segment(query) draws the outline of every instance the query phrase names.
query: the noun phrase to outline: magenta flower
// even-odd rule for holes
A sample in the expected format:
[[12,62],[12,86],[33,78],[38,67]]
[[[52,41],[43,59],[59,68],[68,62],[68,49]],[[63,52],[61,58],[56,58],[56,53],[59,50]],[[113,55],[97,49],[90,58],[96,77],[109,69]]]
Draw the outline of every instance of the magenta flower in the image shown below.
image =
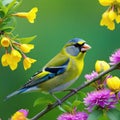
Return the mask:
[[111,90],[106,89],[102,89],[104,90],[94,91],[90,93],[89,92],[86,98],[84,98],[84,103],[86,107],[87,105],[87,109],[89,112],[93,112],[92,111],[94,107],[99,107],[103,109],[107,109],[106,108],[108,109],[116,107],[115,106],[116,103],[117,105],[117,100],[115,94],[111,94],[110,91]]
[[88,114],[84,112],[77,112],[73,114],[69,113],[64,113],[57,118],[57,120],[87,120],[88,116]]
[[118,63],[119,61],[120,63],[120,49],[119,49],[109,57],[110,61],[110,64],[113,65]]
[[26,118],[28,115],[28,110],[24,109],[20,109],[19,112],[23,113]]
[[91,81],[92,80],[98,76],[98,73],[94,71],[90,74],[86,74],[85,77],[86,79]]

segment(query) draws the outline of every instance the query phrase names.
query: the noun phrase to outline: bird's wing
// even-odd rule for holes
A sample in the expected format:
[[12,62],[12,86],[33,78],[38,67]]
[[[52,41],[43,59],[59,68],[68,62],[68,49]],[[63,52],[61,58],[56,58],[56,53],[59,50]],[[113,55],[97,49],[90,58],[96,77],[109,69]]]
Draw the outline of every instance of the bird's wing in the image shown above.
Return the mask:
[[30,79],[23,87],[24,88],[26,88],[27,86],[27,88],[38,85],[56,76],[65,72],[66,69],[69,62],[69,58],[68,58],[65,60],[64,61],[60,66],[49,66],[51,67],[48,66],[44,67],[44,69],[40,71],[39,71],[33,75]]

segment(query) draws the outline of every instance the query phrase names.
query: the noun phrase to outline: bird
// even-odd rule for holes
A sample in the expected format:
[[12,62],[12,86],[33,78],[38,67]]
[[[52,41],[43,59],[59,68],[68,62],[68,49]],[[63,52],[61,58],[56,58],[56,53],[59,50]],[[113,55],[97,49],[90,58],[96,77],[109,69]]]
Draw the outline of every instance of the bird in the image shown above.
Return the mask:
[[92,47],[86,43],[86,41],[80,38],[74,38],[70,40],[63,46],[63,47],[61,51],[46,64],[42,69],[38,71],[20,88],[14,92],[10,94],[5,98],[8,99],[18,94],[25,93],[33,91],[40,91],[44,93],[48,93],[52,95],[54,98],[58,100],[58,99],[55,95],[56,92],[64,91],[65,90],[73,84],[80,76],[84,66],[84,59],[86,52]]

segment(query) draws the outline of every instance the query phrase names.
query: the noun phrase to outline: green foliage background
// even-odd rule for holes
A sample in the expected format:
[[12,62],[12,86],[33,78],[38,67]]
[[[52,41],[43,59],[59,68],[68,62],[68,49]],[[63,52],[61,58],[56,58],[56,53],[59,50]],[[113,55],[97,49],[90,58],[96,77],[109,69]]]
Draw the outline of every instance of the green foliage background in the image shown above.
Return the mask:
[[[28,11],[35,6],[39,8],[39,13],[38,11],[37,18],[34,24],[30,24],[27,20],[18,18],[17,27],[14,33],[18,33],[22,37],[32,36],[36,34],[37,38],[31,43],[35,44],[35,49],[28,55],[38,60],[37,61],[30,70],[24,71],[23,67],[21,62],[16,71],[12,71],[8,68],[3,68],[0,63],[0,72],[1,70],[0,79],[0,117],[2,120],[6,120],[11,117],[13,113],[22,108],[29,109],[29,118],[30,118],[41,110],[45,106],[41,105],[33,108],[33,103],[37,98],[42,96],[47,96],[39,93],[32,93],[20,95],[14,97],[7,101],[3,101],[5,97],[10,93],[14,91],[24,84],[33,74],[44,66],[52,57],[56,55],[67,41],[73,38],[78,37],[82,38],[86,40],[88,44],[92,46],[92,48],[87,54],[85,60],[85,67],[83,72],[79,80],[71,87],[76,87],[81,84],[85,80],[84,75],[91,72],[94,68],[94,63],[98,60],[105,60],[109,63],[109,57],[116,49],[120,47],[120,25],[116,25],[116,28],[113,32],[104,27],[99,26],[99,22],[101,18],[102,13],[104,12],[106,8],[101,6],[97,0],[91,0],[93,1],[87,0],[24,0],[18,11]],[[40,120],[55,120],[57,116],[61,113],[58,109],[55,109],[50,112],[41,118]],[[61,98],[65,93],[58,93],[57,96]],[[119,76],[119,72],[114,72],[114,74]],[[89,90],[92,88],[88,88],[88,89],[83,91]],[[48,97],[53,100],[49,95]],[[2,52],[1,48],[0,50],[1,54]]]

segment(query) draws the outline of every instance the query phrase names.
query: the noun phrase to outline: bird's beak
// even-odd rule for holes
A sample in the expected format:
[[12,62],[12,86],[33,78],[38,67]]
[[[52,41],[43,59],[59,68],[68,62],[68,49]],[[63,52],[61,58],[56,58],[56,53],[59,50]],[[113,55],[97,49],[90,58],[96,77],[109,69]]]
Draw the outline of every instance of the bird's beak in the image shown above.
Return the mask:
[[91,49],[91,46],[85,43],[82,47],[81,50],[82,52],[86,52],[87,50]]

